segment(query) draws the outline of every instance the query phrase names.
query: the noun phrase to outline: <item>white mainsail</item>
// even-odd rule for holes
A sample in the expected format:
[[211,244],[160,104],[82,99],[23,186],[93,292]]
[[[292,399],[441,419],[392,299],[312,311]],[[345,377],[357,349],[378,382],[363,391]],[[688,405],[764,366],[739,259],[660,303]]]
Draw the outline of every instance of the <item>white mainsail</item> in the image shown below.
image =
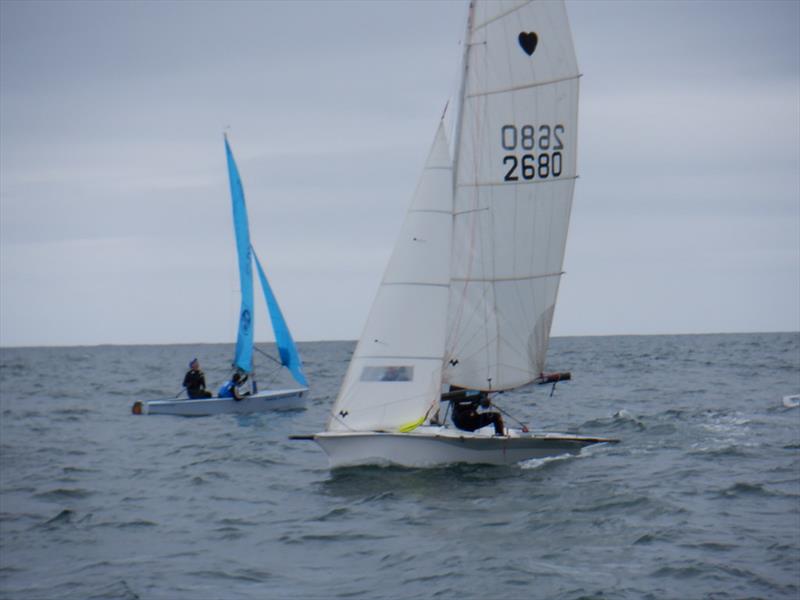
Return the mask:
[[542,374],[563,260],[576,170],[578,71],[564,3],[547,0],[475,2],[471,5],[464,54],[464,71],[455,135],[454,164],[450,159],[445,133],[440,123],[428,160],[376,298],[328,422],[328,432],[409,431],[437,412],[443,383],[470,389],[501,390],[522,386]]
[[363,332],[355,351],[328,423],[328,431],[400,430],[413,427],[438,407],[444,357],[450,273],[450,255],[452,220],[452,170],[447,140],[440,124],[416,191]]
[[531,382],[542,374],[562,267],[576,171],[578,88],[579,74],[564,2],[545,1],[473,3],[465,52],[465,70],[455,157],[454,221],[451,284],[445,382],[460,387],[487,390],[510,389]]

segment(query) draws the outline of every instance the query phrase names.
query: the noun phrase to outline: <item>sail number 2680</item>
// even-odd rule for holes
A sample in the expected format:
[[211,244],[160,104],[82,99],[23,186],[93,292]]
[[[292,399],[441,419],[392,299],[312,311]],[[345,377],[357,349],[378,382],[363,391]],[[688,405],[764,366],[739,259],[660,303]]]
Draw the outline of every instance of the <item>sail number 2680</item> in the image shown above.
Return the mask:
[[503,158],[503,163],[506,170],[504,181],[531,180],[537,178],[560,177],[562,170],[562,156],[561,152],[564,148],[562,139],[565,129],[563,125],[558,124],[553,126],[543,125],[536,127],[532,125],[524,125],[520,127],[513,125],[504,125],[501,129],[501,145],[504,150],[515,154],[506,154]]

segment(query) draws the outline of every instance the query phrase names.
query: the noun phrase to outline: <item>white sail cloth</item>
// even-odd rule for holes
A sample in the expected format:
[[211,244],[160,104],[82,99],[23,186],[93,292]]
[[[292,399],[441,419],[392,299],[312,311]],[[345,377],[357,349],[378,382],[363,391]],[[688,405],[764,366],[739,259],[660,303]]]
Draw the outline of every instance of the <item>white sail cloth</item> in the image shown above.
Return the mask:
[[448,328],[446,382],[471,389],[497,390],[514,388],[536,379],[542,373],[563,261],[576,169],[578,70],[564,3],[547,1],[526,2],[476,2],[468,39],[459,143],[455,151],[456,170],[451,293]]
[[450,255],[452,220],[452,170],[447,140],[440,124],[424,169],[361,337],[354,354],[328,424],[328,431],[394,430],[412,427],[437,407],[441,382],[450,273]]
[[576,171],[578,70],[564,4],[553,0],[523,1],[473,2],[465,45],[463,83],[456,120],[454,162],[450,161],[446,138],[441,123],[397,243],[328,422],[328,431],[409,431],[437,410],[443,384],[482,390],[508,390],[533,381],[542,374],[562,267]]

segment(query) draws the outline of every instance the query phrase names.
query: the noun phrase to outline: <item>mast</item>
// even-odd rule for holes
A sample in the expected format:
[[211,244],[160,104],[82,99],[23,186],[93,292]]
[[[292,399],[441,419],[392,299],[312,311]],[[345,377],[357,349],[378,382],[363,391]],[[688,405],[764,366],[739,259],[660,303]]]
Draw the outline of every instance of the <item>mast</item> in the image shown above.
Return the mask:
[[237,253],[241,293],[241,300],[238,332],[233,366],[246,373],[250,373],[252,369],[252,363],[254,331],[254,300],[252,274],[251,249],[248,218],[243,187],[238,169],[226,133],[224,139],[232,205],[233,221]]
[[460,71],[461,75],[458,97],[454,136],[453,159],[453,193],[455,194],[457,183],[458,163],[460,155],[460,149],[459,151],[463,118],[463,111],[467,71],[469,67],[468,60],[474,14],[474,0],[470,0],[465,32],[464,36],[462,58]]

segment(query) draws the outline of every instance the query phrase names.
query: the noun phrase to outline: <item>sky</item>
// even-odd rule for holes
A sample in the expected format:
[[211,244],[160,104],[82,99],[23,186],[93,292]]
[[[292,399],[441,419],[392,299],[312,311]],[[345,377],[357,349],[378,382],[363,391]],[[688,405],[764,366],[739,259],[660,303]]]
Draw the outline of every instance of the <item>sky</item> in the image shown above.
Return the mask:
[[[245,187],[253,243],[297,340],[358,339],[446,102],[456,89],[466,2],[137,2],[0,0],[0,346],[234,342],[240,297],[222,134],[227,130]],[[582,74],[577,185],[553,335],[669,334],[800,330],[800,3],[793,1],[568,1],[567,6]],[[257,340],[272,339],[264,312],[257,314]]]

